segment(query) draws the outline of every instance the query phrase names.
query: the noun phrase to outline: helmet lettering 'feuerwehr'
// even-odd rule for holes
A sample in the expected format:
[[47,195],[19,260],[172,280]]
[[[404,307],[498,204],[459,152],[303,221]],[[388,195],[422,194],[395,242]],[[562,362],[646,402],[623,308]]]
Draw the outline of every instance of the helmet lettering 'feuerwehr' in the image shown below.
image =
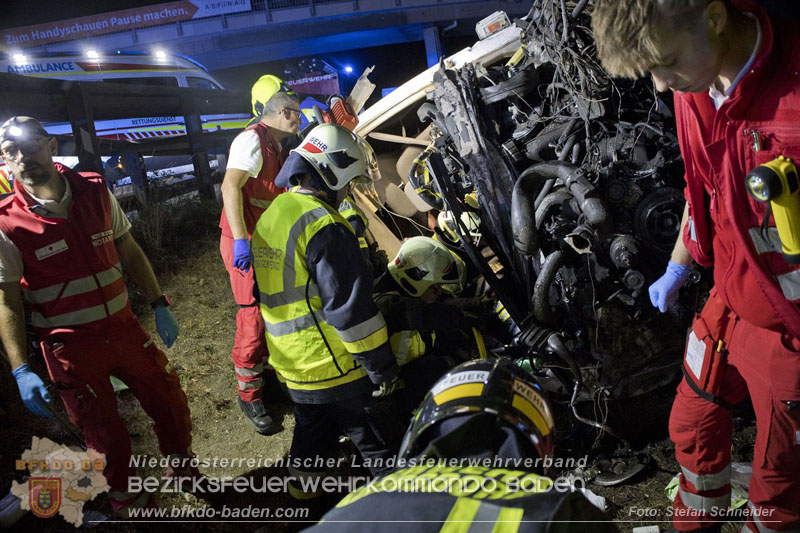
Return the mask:
[[316,137],[309,137],[306,142],[303,146],[303,149],[315,153],[321,153],[328,150],[328,146]]
[[398,457],[408,460],[426,455],[426,448],[437,433],[436,428],[447,420],[478,415],[496,417],[498,423],[515,432],[544,461],[553,458],[553,441],[554,423],[551,409],[534,377],[505,358],[495,359],[479,359],[464,363],[451,370],[436,383],[423,400],[403,440]]
[[290,151],[299,155],[316,170],[327,186],[332,190],[337,191],[342,189],[354,180],[361,180],[369,182],[379,179],[377,159],[372,148],[366,141],[349,130],[339,125],[327,123],[315,126],[301,143],[299,147]]

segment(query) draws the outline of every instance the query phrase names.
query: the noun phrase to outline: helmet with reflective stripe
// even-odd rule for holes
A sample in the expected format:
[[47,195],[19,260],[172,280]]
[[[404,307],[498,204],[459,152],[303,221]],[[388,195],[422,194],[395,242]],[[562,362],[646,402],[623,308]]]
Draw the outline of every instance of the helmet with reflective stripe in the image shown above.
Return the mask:
[[462,260],[441,243],[431,238],[419,236],[408,239],[401,246],[395,259],[388,264],[388,272],[403,289],[412,296],[421,297],[430,287],[435,285],[448,292],[455,293],[460,292],[466,281],[466,266]]
[[267,74],[258,79],[251,89],[251,100],[253,116],[260,117],[263,113],[265,105],[273,96],[279,92],[284,92],[290,95],[296,95],[280,78],[271,74]]
[[328,187],[335,191],[341,190],[353,180],[369,182],[379,179],[377,160],[373,149],[365,140],[344,127],[334,124],[326,123],[314,127],[306,137],[301,141],[299,146],[291,151],[301,156],[315,169]]
[[426,450],[432,439],[441,436],[435,429],[447,419],[481,413],[497,417],[499,424],[515,432],[523,443],[530,443],[532,450],[547,464],[546,458],[553,459],[554,449],[553,439],[554,423],[551,408],[534,376],[516,365],[509,358],[479,359],[460,364],[451,370],[436,382],[419,407],[413,420],[405,435],[397,456],[405,460],[429,454]]
[[[454,215],[452,211],[441,211],[437,217],[437,225],[441,232],[450,244],[458,245],[460,241],[454,228],[455,224]],[[480,218],[477,213],[470,211],[465,211],[459,216],[463,227],[467,229],[467,235],[472,241],[476,243],[481,239],[480,222]]]

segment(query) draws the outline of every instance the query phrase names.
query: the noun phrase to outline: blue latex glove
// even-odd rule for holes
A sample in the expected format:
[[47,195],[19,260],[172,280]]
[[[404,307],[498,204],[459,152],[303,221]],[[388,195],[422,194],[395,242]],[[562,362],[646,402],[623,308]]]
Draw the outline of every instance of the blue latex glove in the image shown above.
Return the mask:
[[21,397],[27,409],[39,416],[47,418],[51,418],[52,416],[47,405],[51,400],[49,393],[40,377],[35,373],[29,369],[28,364],[24,363],[13,370],[13,374],[17,382]]
[[245,272],[249,271],[252,259],[250,247],[248,239],[235,239],[233,245],[233,266],[238,269]]
[[684,284],[690,273],[690,266],[679,264],[669,261],[665,274],[649,287],[649,295],[653,306],[658,308],[663,313],[676,300],[679,290]]
[[157,307],[155,310],[155,320],[158,333],[164,343],[168,348],[173,345],[178,336],[179,330],[177,319],[175,317],[168,307]]

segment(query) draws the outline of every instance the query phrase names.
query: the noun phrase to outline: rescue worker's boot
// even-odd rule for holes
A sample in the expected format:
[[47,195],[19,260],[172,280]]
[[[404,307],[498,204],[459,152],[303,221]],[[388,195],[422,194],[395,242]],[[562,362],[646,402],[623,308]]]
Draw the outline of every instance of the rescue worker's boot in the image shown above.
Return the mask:
[[278,432],[280,428],[267,413],[262,400],[261,399],[251,402],[246,402],[238,397],[238,403],[245,415],[255,427],[257,432],[262,435],[270,435]]

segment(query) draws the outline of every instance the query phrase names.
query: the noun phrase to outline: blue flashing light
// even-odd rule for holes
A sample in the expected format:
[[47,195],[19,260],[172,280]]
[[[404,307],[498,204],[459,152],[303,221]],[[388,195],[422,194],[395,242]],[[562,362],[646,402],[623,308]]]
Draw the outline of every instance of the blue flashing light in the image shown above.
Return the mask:
[[344,67],[344,71],[348,74],[351,74],[353,71],[353,67],[349,65],[348,65]]

